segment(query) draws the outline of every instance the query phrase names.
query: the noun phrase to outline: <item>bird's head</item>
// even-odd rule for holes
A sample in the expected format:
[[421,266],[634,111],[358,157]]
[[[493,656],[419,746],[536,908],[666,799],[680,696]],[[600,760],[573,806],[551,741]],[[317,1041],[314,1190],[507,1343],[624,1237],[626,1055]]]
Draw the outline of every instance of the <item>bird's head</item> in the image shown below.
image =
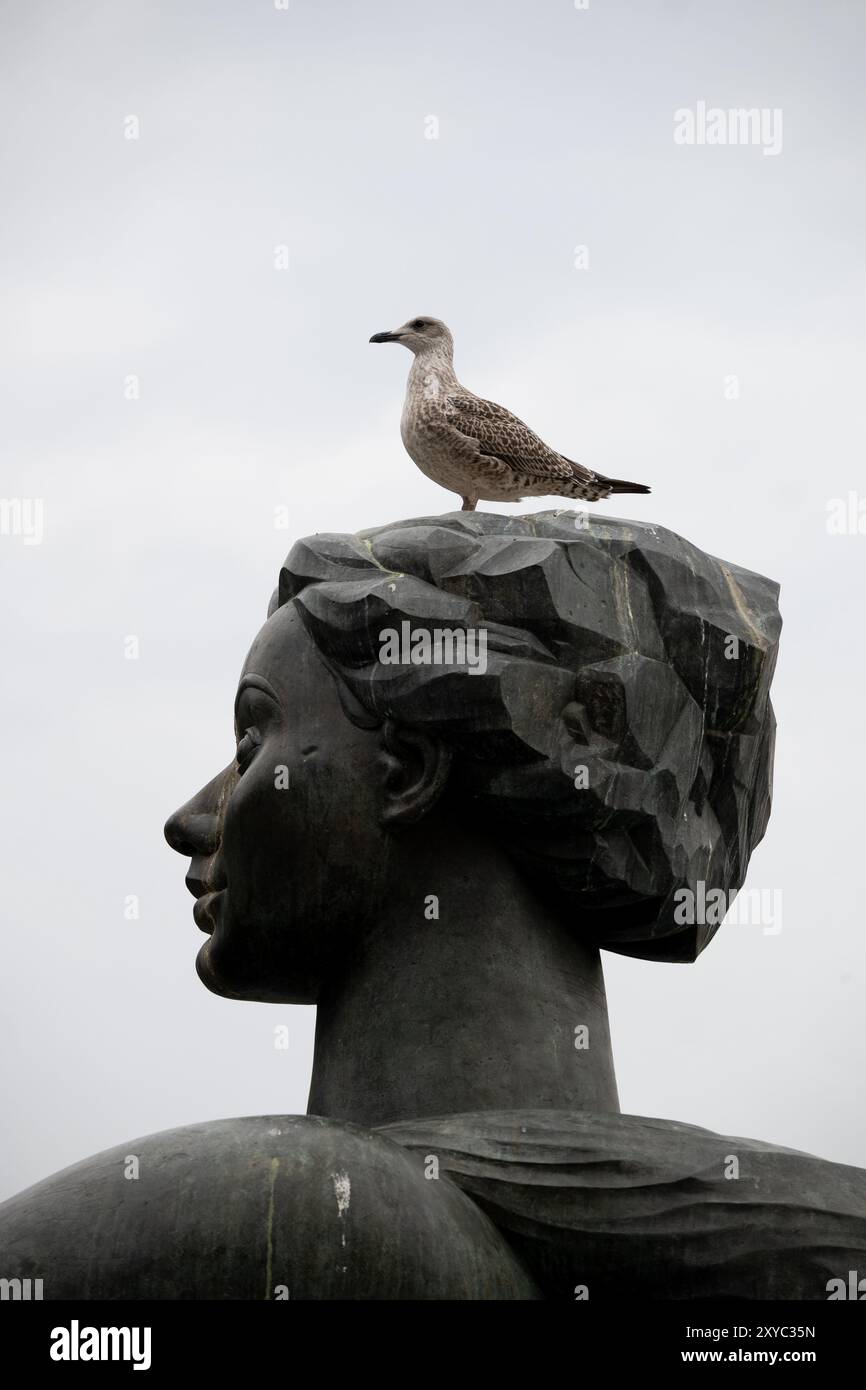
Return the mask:
[[398,342],[405,346],[416,355],[427,353],[445,354],[449,359],[453,353],[453,341],[450,331],[441,320],[426,315],[413,318],[396,330],[376,333],[370,339],[370,343]]

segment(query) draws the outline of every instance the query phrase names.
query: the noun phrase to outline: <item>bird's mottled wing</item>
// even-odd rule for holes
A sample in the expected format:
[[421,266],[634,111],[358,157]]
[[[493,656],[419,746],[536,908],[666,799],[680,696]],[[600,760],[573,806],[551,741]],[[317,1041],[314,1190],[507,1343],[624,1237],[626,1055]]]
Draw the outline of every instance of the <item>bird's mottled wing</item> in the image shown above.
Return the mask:
[[550,448],[527,425],[505,408],[496,403],[468,394],[453,394],[446,397],[446,409],[455,427],[466,437],[476,442],[480,453],[500,459],[521,475],[554,479],[595,478],[590,470],[563,457]]

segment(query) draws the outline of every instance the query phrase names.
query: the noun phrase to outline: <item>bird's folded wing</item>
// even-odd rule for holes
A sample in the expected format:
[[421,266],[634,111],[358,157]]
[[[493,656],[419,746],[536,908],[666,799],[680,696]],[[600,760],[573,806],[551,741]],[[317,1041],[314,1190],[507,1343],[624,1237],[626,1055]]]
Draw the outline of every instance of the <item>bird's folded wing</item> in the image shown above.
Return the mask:
[[451,395],[446,398],[446,408],[455,427],[466,437],[476,442],[480,453],[498,458],[521,474],[554,479],[593,478],[591,471],[556,453],[515,415],[495,402],[468,395]]

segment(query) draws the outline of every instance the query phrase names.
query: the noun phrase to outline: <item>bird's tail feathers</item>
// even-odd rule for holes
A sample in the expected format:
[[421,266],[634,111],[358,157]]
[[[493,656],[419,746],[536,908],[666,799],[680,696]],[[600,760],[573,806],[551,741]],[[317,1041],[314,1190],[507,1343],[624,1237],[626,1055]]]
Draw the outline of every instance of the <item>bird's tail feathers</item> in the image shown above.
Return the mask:
[[647,485],[619,479],[612,479],[600,474],[596,474],[598,481],[606,486],[611,494],[625,493],[648,494],[652,491]]
[[613,479],[589,469],[564,455],[559,456],[574,469],[575,481],[587,490],[582,495],[591,500],[597,487],[598,498],[612,494],[623,493],[650,494],[651,490],[647,485],[619,479]]
[[651,488],[647,485],[621,480],[607,480],[610,492],[614,494],[619,493],[626,493],[647,494],[651,493]]

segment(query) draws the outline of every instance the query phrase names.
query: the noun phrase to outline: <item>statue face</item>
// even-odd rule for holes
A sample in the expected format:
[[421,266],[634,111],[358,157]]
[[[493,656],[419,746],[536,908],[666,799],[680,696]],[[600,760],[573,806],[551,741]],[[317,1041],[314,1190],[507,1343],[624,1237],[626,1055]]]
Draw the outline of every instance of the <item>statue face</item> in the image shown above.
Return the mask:
[[225,997],[314,1004],[323,981],[343,968],[385,889],[383,799],[388,770],[379,731],[358,728],[343,712],[335,681],[306,632],[292,604],[275,611],[253,642],[239,683],[235,714],[238,759],[171,817],[165,831],[171,846],[192,859],[186,882],[197,899],[193,917],[208,936],[197,957],[197,971],[208,988]]

